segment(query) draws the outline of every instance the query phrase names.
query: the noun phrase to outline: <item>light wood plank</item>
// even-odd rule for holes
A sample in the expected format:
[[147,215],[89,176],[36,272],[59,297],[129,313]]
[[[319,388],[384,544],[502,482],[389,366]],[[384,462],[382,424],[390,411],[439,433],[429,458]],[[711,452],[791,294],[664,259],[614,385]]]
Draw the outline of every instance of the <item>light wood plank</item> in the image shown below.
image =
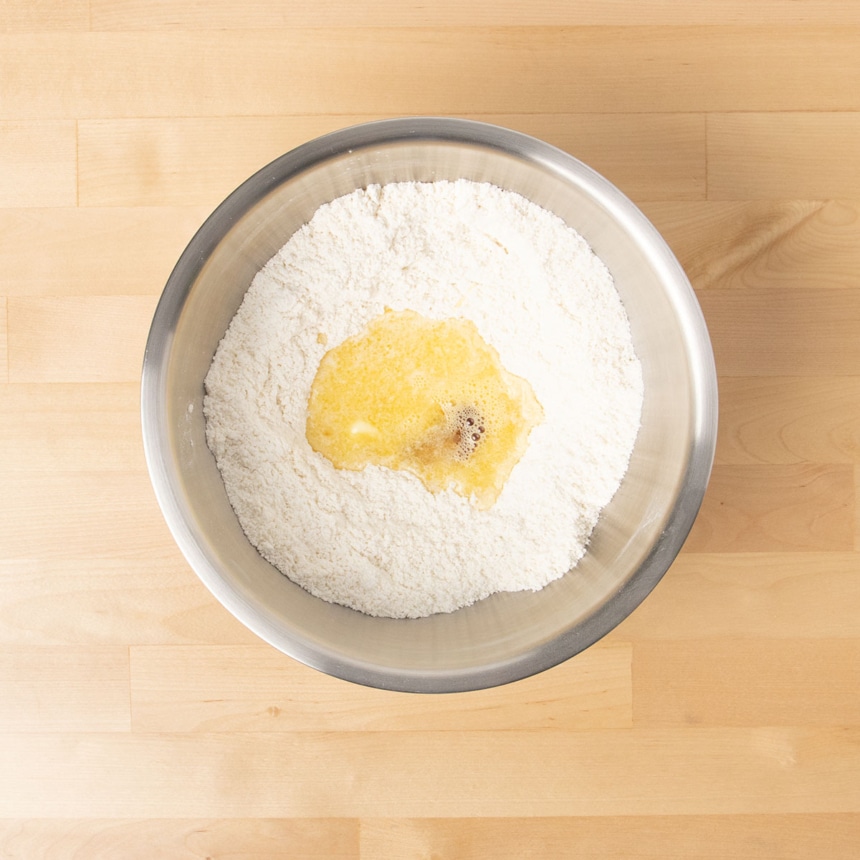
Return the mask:
[[417,113],[511,113],[767,111],[847,111],[860,109],[860,57],[856,49],[858,30],[849,26],[811,27],[639,27],[345,28],[190,32],[46,34],[0,36],[0,80],[5,81],[0,118],[107,118],[111,117]]
[[860,197],[860,176],[856,169],[858,144],[860,140],[860,113],[852,112],[827,113],[820,110],[804,113],[785,113],[777,112],[716,114],[708,117],[708,198],[716,200],[728,200],[783,197],[800,198]]
[[672,726],[718,726],[839,725],[860,724],[860,640],[774,640],[751,638],[716,642],[709,640],[636,642],[634,653],[634,723],[637,727]]
[[535,0],[527,4],[511,0],[472,0],[468,3],[444,0],[431,4],[398,0],[329,0],[325,3],[303,0],[286,4],[273,0],[251,0],[240,7],[228,0],[209,0],[204,7],[193,0],[91,0],[93,28],[98,30],[161,29],[223,29],[238,30],[251,28],[359,26],[455,26],[460,27],[491,26],[503,21],[508,25],[578,26],[591,25],[613,25],[621,21],[628,25],[755,24],[808,24],[813,23],[860,24],[860,13],[852,2],[813,0],[765,0],[752,4],[743,0],[723,0],[719,3],[685,3],[674,0],[578,0],[574,3],[560,3],[555,0]]
[[857,501],[860,497],[860,467],[855,466],[854,473],[855,495],[855,504],[854,508],[855,520],[855,525],[854,550],[860,552],[860,505]]
[[50,558],[9,560],[5,550],[0,565],[0,644],[39,647],[62,645],[118,645],[208,643],[231,644],[260,644],[260,640],[223,608],[200,582],[175,547],[163,556],[142,553],[140,558],[119,557],[121,550],[106,558],[94,557],[98,548],[87,542],[79,558],[56,555]]
[[13,501],[0,520],[0,556],[4,559],[47,559],[68,557],[105,558],[165,557],[174,554],[174,545],[156,503],[148,477],[144,472],[56,473],[0,473],[0,496]]
[[[80,201],[82,206],[132,206],[204,204],[215,205],[251,174],[290,149],[324,133],[382,116],[312,116],[246,117],[81,121],[80,126]],[[651,199],[702,199],[705,195],[704,116],[693,114],[547,115],[482,114],[473,117],[534,135],[584,160],[632,196]]]
[[[99,644],[261,644],[259,640],[220,606],[198,580],[176,549],[164,556],[134,558],[52,557],[41,560],[24,559],[0,561],[0,642],[51,645],[64,643]],[[860,638],[860,591],[857,587],[858,556],[852,552],[701,554],[682,552],[653,593],[606,641],[619,644],[642,639],[683,639],[713,637],[822,638]]]
[[674,857],[686,860],[776,860],[808,860],[814,856],[834,860],[854,860],[860,833],[860,816],[854,814],[824,815],[664,816],[629,816],[450,819],[370,819],[361,821],[361,860],[390,860],[394,858],[432,858],[436,860],[565,860],[574,857],[584,860],[663,860]]
[[137,295],[159,295],[183,248],[210,213],[209,207],[178,207],[140,208],[53,208],[0,210],[0,268],[4,273],[4,289],[7,295],[46,296]]
[[803,288],[828,288],[857,287],[860,268],[860,207],[855,200],[761,200],[756,201],[648,202],[642,207],[669,243],[696,289]]
[[794,377],[736,378],[728,377],[719,380],[720,410],[716,462],[720,464],[751,464],[760,463],[783,464],[808,462],[860,464],[860,377]]
[[131,654],[133,724],[135,731],[406,731],[423,730],[556,729],[619,728],[631,725],[630,645],[621,643],[592,648],[565,664],[511,686],[461,694],[429,697],[356,687],[345,691],[343,683],[299,664],[270,647],[136,647]]
[[714,349],[718,373],[722,376],[855,376],[860,365],[860,289],[773,288],[766,290],[705,290],[698,293]]
[[310,116],[253,117],[156,118],[119,120],[89,120],[80,122],[80,178],[82,206],[181,206],[192,204],[214,207],[248,177],[285,152],[317,136],[363,121],[361,116]]
[[597,113],[572,114],[503,114],[477,115],[473,118],[508,127],[532,135],[570,153],[604,175],[628,195],[638,200],[700,200],[706,196],[705,144],[705,116],[698,113]]
[[860,558],[853,552],[699,554],[683,551],[653,593],[612,634],[628,641],[651,640],[765,638],[775,639],[860,638],[860,590],[857,586]]
[[8,327],[7,300],[5,296],[0,296],[0,383],[7,383],[9,378],[8,371]]
[[0,732],[130,731],[129,657],[126,647],[65,647],[60,648],[36,649],[29,647],[4,647],[0,652],[0,681],[5,693],[0,699]]
[[165,735],[160,733],[0,734],[0,812],[3,817],[361,817],[378,816],[405,817],[598,815],[703,814],[843,813],[860,811],[860,728],[835,729],[680,729],[531,732],[230,733]]
[[854,504],[853,467],[839,464],[829,465],[800,464],[796,465],[777,465],[715,466],[702,507],[685,546],[689,552],[762,552],[828,550],[853,550]]
[[8,346],[9,380],[18,383],[69,383],[124,382],[139,380],[144,350],[157,299],[150,296],[79,296],[29,297],[8,297]]
[[0,388],[0,449],[6,453],[0,462],[0,471],[28,472],[39,471],[60,472],[145,470],[140,427],[140,395],[137,383],[107,384],[7,385]]
[[[74,206],[76,202],[76,135],[74,121],[17,121],[0,121],[0,207]],[[0,68],[4,62],[0,56]]]
[[41,32],[63,30],[84,31],[89,29],[90,23],[89,4],[88,0],[4,0],[0,10],[0,32]]
[[125,860],[194,860],[222,858],[239,860],[358,860],[358,822],[350,819],[255,818],[240,819],[58,819],[0,820],[0,854],[5,857],[33,860],[58,860],[68,858],[121,858]]

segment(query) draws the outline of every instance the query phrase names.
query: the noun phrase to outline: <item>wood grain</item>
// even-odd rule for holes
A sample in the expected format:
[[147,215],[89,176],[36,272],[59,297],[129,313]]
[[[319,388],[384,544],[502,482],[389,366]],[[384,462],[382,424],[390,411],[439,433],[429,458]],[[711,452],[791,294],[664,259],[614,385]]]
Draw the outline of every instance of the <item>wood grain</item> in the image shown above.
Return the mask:
[[122,858],[126,860],[200,860],[204,858],[229,858],[233,860],[259,860],[264,857],[292,860],[359,860],[358,822],[350,819],[248,818],[244,819],[108,819],[62,820],[42,819],[0,820],[0,852],[5,857],[25,857],[31,860],[53,860],[57,858]]
[[[80,202],[82,206],[128,206],[217,204],[248,176],[288,150],[323,133],[383,116],[312,116],[250,117],[82,121],[79,125]],[[527,114],[483,114],[473,117],[539,137],[587,161],[628,193],[645,199],[702,200],[705,196],[705,128],[703,116],[684,114]],[[638,143],[634,153],[627,142],[632,135]]]
[[[337,858],[343,860],[523,858],[854,860],[860,840],[860,178],[860,4],[844,0],[487,2],[364,0],[3,0],[0,8],[0,653],[0,856],[24,860]],[[649,597],[599,644],[543,674],[501,688],[448,696],[408,695],[357,687],[301,665],[262,642],[220,605],[185,561],[159,511],[144,464],[138,406],[142,354],[155,303],[178,256],[215,205],[264,163],[318,134],[368,119],[421,113],[492,121],[543,138],[594,166],[641,206],[674,250],[694,286],[713,340],[720,383],[720,425],[715,467],[702,509],[683,551]]]
[[379,819],[361,821],[361,857],[374,860],[402,857],[431,858],[442,860],[482,860],[489,856],[501,860],[566,860],[571,857],[595,860],[611,857],[659,860],[674,856],[688,860],[724,860],[737,857],[746,860],[807,860],[812,856],[853,860],[860,831],[860,816],[852,814],[817,815],[677,816],[613,816],[562,818],[547,817],[535,818]]
[[119,646],[43,648],[19,647],[5,647],[0,653],[0,679],[5,691],[0,703],[0,731],[20,732],[129,731],[130,725],[129,665],[128,648]]
[[76,148],[76,131],[74,121],[23,121],[0,121],[0,161],[16,165],[14,170],[5,170],[0,173],[0,207],[30,206],[34,207],[75,205],[77,197]]
[[209,207],[179,206],[87,208],[61,207],[0,209],[0,267],[4,273],[3,288],[7,295],[35,297],[44,296],[108,296],[159,295],[183,249],[211,211]]
[[860,467],[855,466],[854,473],[855,503],[855,523],[854,546],[855,551],[860,552],[860,506],[857,505],[856,500],[860,495]]
[[773,288],[768,290],[705,290],[698,294],[714,348],[718,372],[722,376],[856,376],[860,363],[860,340],[856,336],[860,322],[860,289]]
[[9,381],[8,368],[7,305],[7,300],[5,296],[0,296],[0,383],[6,383]]
[[[761,111],[855,111],[860,109],[860,58],[855,50],[858,27],[655,27],[329,28],[318,30],[186,31],[115,33],[51,33],[0,35],[0,79],[7,81],[0,119],[76,118],[301,114],[400,114]],[[816,75],[806,72],[814,63]]]
[[0,734],[0,754],[5,762],[0,785],[7,817],[376,817],[383,808],[390,817],[514,817],[602,815],[610,808],[617,815],[842,813],[860,810],[860,727],[833,728],[691,728],[638,730],[552,731],[217,733],[100,733]]
[[713,114],[708,117],[708,197],[718,200],[794,197],[819,198],[860,196],[860,178],[856,169],[856,156],[860,133],[860,114],[853,112],[828,113],[819,111],[783,113],[770,111],[765,113]]
[[88,30],[90,25],[89,0],[5,0],[0,10],[0,32],[40,32],[60,30]]
[[839,1],[799,0],[789,3],[778,0],[766,0],[752,5],[742,0],[728,0],[717,5],[680,3],[675,0],[649,0],[640,3],[629,0],[581,0],[575,3],[558,3],[553,0],[540,0],[527,4],[506,0],[492,3],[480,0],[466,4],[446,0],[430,5],[390,0],[351,2],[339,0],[323,4],[306,0],[285,4],[271,0],[250,0],[240,8],[226,0],[211,0],[203,7],[191,0],[67,0],[6,0],[0,12],[0,32],[31,32],[61,30],[223,30],[310,27],[359,27],[494,26],[500,21],[517,26],[570,26],[615,25],[622,20],[626,25],[779,24],[860,24],[860,14],[853,4]]
[[155,298],[148,296],[14,296],[7,298],[8,348],[9,380],[16,383],[98,383],[131,382],[139,379],[145,345],[156,303]]
[[857,578],[857,558],[854,552],[832,552],[694,553],[684,550],[657,587],[660,599],[646,601],[612,633],[623,640],[660,639],[672,640],[711,638],[717,646],[721,641],[760,638],[808,641],[813,638],[860,638],[860,590]]
[[859,463],[860,459],[860,377],[727,377],[720,380],[721,403],[716,460],[719,464]]
[[860,14],[851,2],[810,0],[787,3],[780,0],[766,0],[753,4],[738,0],[724,0],[714,9],[711,4],[680,3],[675,0],[580,0],[574,3],[559,3],[554,0],[539,0],[526,4],[510,0],[475,0],[466,4],[452,0],[441,0],[433,4],[392,0],[358,1],[336,0],[324,4],[307,0],[285,4],[271,0],[250,0],[240,8],[226,0],[211,0],[203,7],[191,0],[90,0],[92,28],[98,30],[161,29],[236,29],[289,27],[488,26],[504,21],[508,25],[525,26],[542,25],[560,26],[615,25],[623,21],[626,25],[755,24],[807,24],[811,23],[860,24]]
[[15,451],[15,457],[0,460],[0,470],[22,473],[41,471],[50,473],[143,470],[145,466],[140,429],[139,385],[135,383],[100,384],[81,383],[77,384],[21,384],[0,387],[0,450]]
[[205,644],[260,644],[260,640],[218,604],[187,565],[176,548],[165,543],[162,558],[154,552],[142,552],[138,558],[119,553],[100,557],[89,543],[79,555],[41,552],[36,544],[27,558],[9,560],[6,550],[0,568],[0,641],[5,645],[24,644],[33,647],[92,645],[172,645],[192,643]]
[[853,550],[854,502],[853,468],[845,465],[778,465],[718,466],[714,468],[701,511],[685,546],[690,552],[764,552],[820,550]]
[[855,201],[843,200],[778,200],[679,202],[648,202],[644,206],[645,211],[668,241],[696,289],[821,288],[849,288],[856,285],[856,273],[860,267],[860,209]]
[[33,474],[0,472],[0,492],[5,498],[16,500],[0,522],[0,551],[5,559],[15,560],[24,559],[135,557],[157,558],[172,555],[175,551],[173,542],[156,505],[147,474],[143,472],[93,472],[57,473],[40,471]]
[[371,689],[354,690],[345,709],[343,705],[343,682],[297,665],[269,647],[197,647],[193,646],[135,647],[131,654],[131,693],[134,730],[139,731],[397,731],[459,731],[493,729],[583,729],[599,727],[626,727],[631,725],[631,647],[623,643],[593,648],[566,665],[517,683],[515,697],[510,690],[497,689],[431,697],[411,696]]
[[644,727],[667,726],[773,726],[797,724],[831,726],[850,725],[860,723],[860,699],[856,694],[860,686],[860,640],[794,639],[789,642],[756,638],[745,638],[716,643],[710,640],[637,642],[633,653],[636,669],[634,688],[634,725]]

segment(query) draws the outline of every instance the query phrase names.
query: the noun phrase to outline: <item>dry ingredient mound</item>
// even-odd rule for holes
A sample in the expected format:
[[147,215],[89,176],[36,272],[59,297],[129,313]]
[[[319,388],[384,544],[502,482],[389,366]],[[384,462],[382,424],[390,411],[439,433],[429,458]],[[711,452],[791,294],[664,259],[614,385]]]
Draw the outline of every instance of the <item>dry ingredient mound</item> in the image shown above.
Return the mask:
[[[241,526],[261,555],[312,595],[373,615],[403,618],[453,611],[499,591],[539,590],[568,571],[582,556],[601,510],[614,495],[626,470],[639,426],[643,393],[641,366],[633,350],[628,320],[609,271],[581,236],[554,215],[514,193],[483,183],[460,180],[371,186],[325,204],[257,274],[217,350],[205,381],[206,436]],[[309,446],[305,433],[310,389],[323,355],[382,315],[386,309],[415,312],[431,319],[467,318],[499,354],[506,370],[528,381],[544,411],[544,420],[530,432],[526,449],[493,506],[485,511],[451,489],[432,493],[411,473],[369,464],[362,472],[339,469]]]

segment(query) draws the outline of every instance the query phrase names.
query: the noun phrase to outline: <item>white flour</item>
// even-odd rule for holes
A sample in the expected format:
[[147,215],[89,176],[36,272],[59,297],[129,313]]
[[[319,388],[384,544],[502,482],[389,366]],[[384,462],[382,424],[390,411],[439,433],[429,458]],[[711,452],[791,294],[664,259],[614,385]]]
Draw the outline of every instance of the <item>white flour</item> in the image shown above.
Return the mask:
[[[454,610],[499,591],[536,590],[567,572],[582,556],[600,511],[615,493],[626,470],[639,425],[642,397],[641,367],[633,351],[627,318],[607,269],[578,234],[553,215],[513,193],[463,180],[455,182],[402,183],[360,190],[320,208],[256,276],[217,351],[206,380],[205,412],[208,444],[216,457],[230,500],[249,539],[266,559],[311,593],[375,616],[414,617]],[[409,309],[430,318],[466,317],[475,323],[484,339],[499,351],[504,369],[529,381],[545,412],[545,420],[531,432],[527,449],[493,508],[482,512],[453,490],[432,494],[411,474],[370,465],[362,472],[339,470],[309,446],[304,433],[310,387],[323,354],[383,313],[384,308]]]

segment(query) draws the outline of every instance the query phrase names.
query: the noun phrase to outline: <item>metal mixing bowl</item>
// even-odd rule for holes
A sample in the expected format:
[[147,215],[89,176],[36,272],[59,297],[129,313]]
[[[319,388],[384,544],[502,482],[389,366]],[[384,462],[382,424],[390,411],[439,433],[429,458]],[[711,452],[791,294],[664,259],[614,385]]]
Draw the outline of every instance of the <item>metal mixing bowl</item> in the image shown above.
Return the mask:
[[[700,309],[684,272],[654,227],[622,193],[587,166],[550,145],[513,131],[470,121],[432,118],[407,118],[365,124],[324,136],[283,155],[250,178],[220,205],[192,239],[170,276],[154,316],[142,369],[142,419],[146,458],[159,504],[177,543],[197,574],[222,604],[257,635],[285,653],[324,672],[361,684],[404,691],[445,692],[482,688],[513,681],[551,667],[590,646],[619,623],[649,594],[677,555],[699,509],[711,469],[716,438],[717,390],[712,350]],[[213,457],[206,445],[202,405],[203,381],[218,344],[257,271],[321,205],[367,184],[459,178],[488,182],[519,193],[556,214],[581,233],[608,266],[627,311],[645,382],[642,424],[625,479],[596,525],[587,553],[575,569],[540,591],[497,594],[457,612],[413,620],[378,619],[313,597],[265,562],[246,538],[229,503]]]

